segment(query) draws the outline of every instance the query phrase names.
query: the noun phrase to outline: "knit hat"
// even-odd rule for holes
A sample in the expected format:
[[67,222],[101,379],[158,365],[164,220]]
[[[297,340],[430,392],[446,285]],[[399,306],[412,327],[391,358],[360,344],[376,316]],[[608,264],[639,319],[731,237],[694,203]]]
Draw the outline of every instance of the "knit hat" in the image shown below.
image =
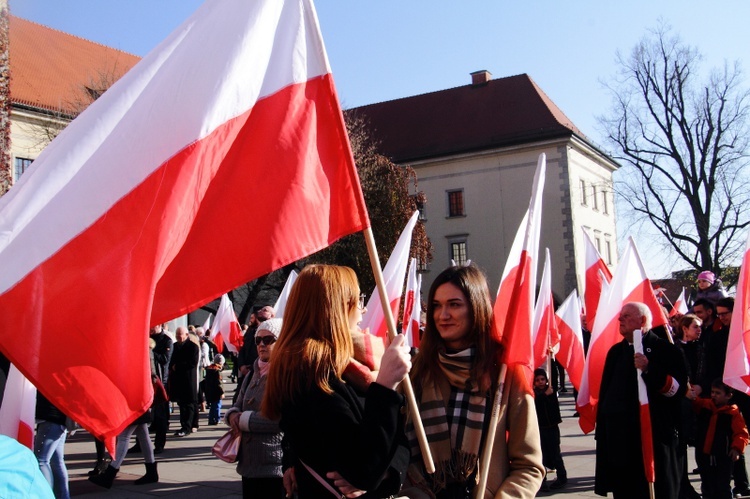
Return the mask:
[[272,318],[263,322],[259,325],[255,335],[257,336],[263,330],[271,332],[274,336],[278,339],[282,326],[282,318]]
[[709,282],[711,284],[713,284],[715,280],[715,276],[713,272],[709,271],[704,271],[700,273],[699,273],[697,277],[697,280],[705,280]]
[[225,359],[223,355],[221,354],[216,354],[213,359],[213,363],[216,364],[222,365],[225,363]]

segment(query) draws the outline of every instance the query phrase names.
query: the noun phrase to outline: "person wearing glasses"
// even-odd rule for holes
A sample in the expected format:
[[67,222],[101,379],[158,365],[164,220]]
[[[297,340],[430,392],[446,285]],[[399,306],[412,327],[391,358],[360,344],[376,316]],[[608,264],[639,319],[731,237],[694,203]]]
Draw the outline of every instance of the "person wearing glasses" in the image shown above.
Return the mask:
[[235,403],[226,413],[225,422],[236,432],[241,432],[242,436],[236,471],[242,476],[242,489],[244,498],[262,497],[272,499],[285,497],[282,476],[282,455],[281,444],[282,436],[277,419],[270,419],[261,414],[261,403],[265,391],[272,353],[282,328],[282,318],[272,318],[261,323],[255,333],[254,342],[257,347],[258,357],[254,363],[252,376],[245,377]]
[[345,372],[355,354],[352,331],[361,319],[363,308],[357,277],[351,268],[331,265],[310,265],[301,271],[291,291],[284,316],[284,326],[274,354],[283,362],[272,362],[262,409],[270,419],[279,417],[285,440],[285,464],[292,464],[299,499],[337,497],[384,498],[398,493],[409,462],[409,451],[404,432],[404,399],[396,390],[411,366],[409,350],[402,335],[397,335],[383,353],[379,370],[364,391],[347,382]]

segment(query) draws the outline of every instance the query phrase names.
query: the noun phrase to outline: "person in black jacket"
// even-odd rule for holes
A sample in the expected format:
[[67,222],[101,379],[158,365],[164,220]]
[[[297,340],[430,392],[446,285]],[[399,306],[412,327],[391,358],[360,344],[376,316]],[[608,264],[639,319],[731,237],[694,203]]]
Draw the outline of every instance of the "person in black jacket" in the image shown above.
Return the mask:
[[[631,499],[650,498],[643,460],[638,376],[644,381],[648,395],[654,459],[656,499],[677,499],[679,491],[682,467],[681,402],[687,390],[687,368],[682,354],[677,347],[650,331],[652,317],[649,308],[644,303],[630,302],[622,307],[619,318],[620,332],[624,339],[612,347],[607,354],[602,376],[596,423],[596,452],[595,493],[605,496],[611,491],[615,499]],[[633,343],[635,334],[641,335],[644,353],[635,353]]]
[[284,449],[291,450],[299,499],[347,495],[352,497],[365,490],[361,498],[383,498],[399,492],[409,460],[409,451],[404,432],[403,398],[395,389],[405,377],[411,365],[409,351],[402,335],[398,335],[385,351],[376,379],[361,393],[343,379],[343,374],[354,353],[350,329],[361,320],[363,306],[355,273],[351,268],[329,265],[310,265],[301,272],[290,293],[282,329],[272,357],[261,413],[270,419],[279,418],[285,440]]
[[[546,371],[541,368],[534,370],[534,388],[535,406],[539,425],[544,467],[556,470],[556,480],[548,487],[553,490],[563,488],[567,483],[567,474],[561,452],[560,445],[561,439],[559,426],[562,422],[559,403],[556,392],[550,385]],[[542,489],[546,488],[546,478]]]
[[196,412],[198,390],[197,369],[199,358],[199,348],[197,344],[189,340],[187,329],[179,326],[176,331],[176,337],[177,341],[174,345],[174,349],[171,358],[169,372],[169,395],[170,399],[177,402],[180,410],[180,418],[181,428],[173,436],[183,437],[191,433]]

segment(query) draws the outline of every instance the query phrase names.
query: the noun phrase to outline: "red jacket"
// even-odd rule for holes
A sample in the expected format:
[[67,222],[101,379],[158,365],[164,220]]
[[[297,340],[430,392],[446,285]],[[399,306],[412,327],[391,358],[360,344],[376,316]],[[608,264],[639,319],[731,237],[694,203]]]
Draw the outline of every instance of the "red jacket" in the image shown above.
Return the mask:
[[703,438],[702,452],[706,454],[727,453],[733,448],[742,454],[750,438],[743,418],[736,405],[730,404],[717,408],[711,399],[698,398],[693,401],[693,407],[698,416],[698,438]]

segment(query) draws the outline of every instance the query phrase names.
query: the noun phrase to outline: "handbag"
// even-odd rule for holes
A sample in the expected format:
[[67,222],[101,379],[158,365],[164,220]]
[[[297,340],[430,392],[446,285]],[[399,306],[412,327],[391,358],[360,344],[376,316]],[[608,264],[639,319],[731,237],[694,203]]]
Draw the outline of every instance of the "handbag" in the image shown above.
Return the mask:
[[229,463],[233,463],[237,461],[241,436],[241,432],[236,433],[230,430],[217,440],[212,449],[212,454],[223,461]]
[[164,403],[169,401],[169,396],[168,398],[167,392],[161,380],[158,376],[153,376],[152,379],[154,392],[154,396],[152,406]]

